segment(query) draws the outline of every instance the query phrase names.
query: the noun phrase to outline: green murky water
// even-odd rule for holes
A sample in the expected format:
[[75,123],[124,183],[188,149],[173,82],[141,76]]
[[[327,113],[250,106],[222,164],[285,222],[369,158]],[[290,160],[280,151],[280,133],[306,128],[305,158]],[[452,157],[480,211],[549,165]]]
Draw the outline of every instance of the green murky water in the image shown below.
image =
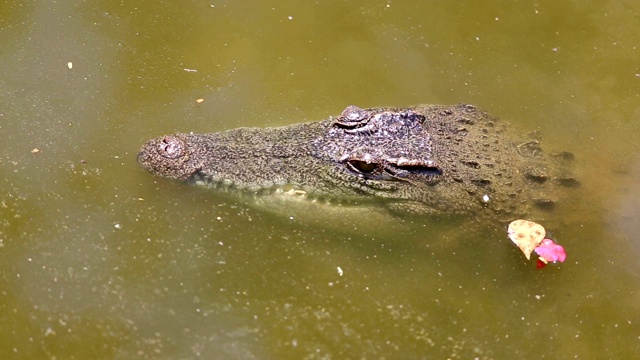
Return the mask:
[[[634,358],[640,355],[640,187],[637,180],[640,170],[640,62],[639,4],[635,1],[527,2],[343,1],[294,2],[228,1],[84,1],[24,2],[4,1],[0,5],[0,325],[0,358],[7,359],[167,358],[266,359],[381,359]],[[422,103],[472,103],[510,121],[521,132],[539,130],[551,148],[574,151],[583,185],[569,202],[545,222],[570,254],[566,263],[537,270],[497,230],[475,235],[445,224],[392,224],[398,236],[380,236],[364,221],[346,229],[312,225],[247,207],[233,198],[153,178],[139,170],[134,159],[139,146],[148,138],[176,131],[212,132],[245,125],[274,126],[337,115],[345,106],[399,106]]]

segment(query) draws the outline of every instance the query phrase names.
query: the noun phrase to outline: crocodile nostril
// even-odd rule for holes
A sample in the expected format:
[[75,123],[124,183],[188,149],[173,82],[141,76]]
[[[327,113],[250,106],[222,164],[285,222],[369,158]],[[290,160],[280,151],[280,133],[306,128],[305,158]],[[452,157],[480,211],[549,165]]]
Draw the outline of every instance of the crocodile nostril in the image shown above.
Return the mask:
[[172,136],[165,136],[162,140],[158,146],[158,151],[160,155],[167,158],[174,159],[178,158],[184,155],[184,142],[176,137]]

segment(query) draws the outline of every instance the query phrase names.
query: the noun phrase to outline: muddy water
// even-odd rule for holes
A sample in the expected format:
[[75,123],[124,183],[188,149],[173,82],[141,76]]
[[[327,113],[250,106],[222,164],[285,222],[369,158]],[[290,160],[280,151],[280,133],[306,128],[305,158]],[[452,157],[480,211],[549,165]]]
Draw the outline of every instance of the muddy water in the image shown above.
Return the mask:
[[[0,349],[1,358],[123,358],[320,359],[375,358],[634,358],[640,354],[640,282],[637,258],[640,247],[639,127],[640,45],[636,2],[525,3],[495,2],[489,6],[417,1],[368,2],[362,1],[299,4],[295,2],[150,2],[133,5],[117,1],[61,1],[46,4],[4,1],[0,8],[0,135],[3,140],[0,155]],[[176,131],[212,132],[239,126],[277,126],[335,115],[348,105],[379,106],[469,102],[510,121],[518,132],[539,131],[549,149],[573,151],[583,186],[553,214],[541,220],[568,250],[568,262],[537,270],[494,228],[468,234],[460,224],[391,222],[393,236],[382,236],[362,220],[341,228],[319,226],[247,206],[235,198],[156,179],[138,170],[134,154],[147,138]]]

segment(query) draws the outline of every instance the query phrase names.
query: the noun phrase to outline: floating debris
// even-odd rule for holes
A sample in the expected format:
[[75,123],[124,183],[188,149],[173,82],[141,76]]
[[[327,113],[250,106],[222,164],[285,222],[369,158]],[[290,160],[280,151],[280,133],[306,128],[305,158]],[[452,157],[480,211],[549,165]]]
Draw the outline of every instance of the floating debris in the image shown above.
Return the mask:
[[511,222],[508,227],[508,236],[522,251],[527,259],[529,261],[531,254],[538,245],[542,242],[546,235],[546,231],[543,226],[531,221],[519,219]]
[[563,263],[566,259],[566,252],[562,246],[557,244],[551,239],[544,239],[540,245],[534,249],[538,255],[541,261],[545,263],[558,261]]
[[555,243],[552,239],[546,238],[546,231],[542,225],[531,221],[519,219],[510,223],[508,229],[508,236],[521,250],[527,259],[530,259],[531,253],[535,251],[538,256],[537,264],[537,268],[542,268],[550,262],[564,262],[566,259],[566,250],[560,245]]

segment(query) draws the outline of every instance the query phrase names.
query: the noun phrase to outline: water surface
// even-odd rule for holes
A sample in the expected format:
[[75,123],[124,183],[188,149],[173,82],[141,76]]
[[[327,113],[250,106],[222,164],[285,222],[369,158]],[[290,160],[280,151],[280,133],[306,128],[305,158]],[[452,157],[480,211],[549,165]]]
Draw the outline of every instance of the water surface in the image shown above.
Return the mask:
[[[632,1],[448,3],[432,1],[370,1],[278,2],[242,1],[140,2],[64,0],[50,3],[4,1],[0,6],[0,130],[3,143],[0,155],[0,357],[4,358],[117,358],[324,359],[431,358],[492,359],[519,358],[636,358],[640,353],[639,176],[640,58],[639,5]],[[235,198],[154,178],[138,169],[134,155],[146,139],[174,131],[213,132],[240,126],[277,126],[334,116],[351,103],[364,107],[470,102],[512,123],[516,132],[540,131],[549,150],[572,150],[583,185],[544,222],[568,251],[568,262],[540,270],[523,258],[496,227],[467,233],[463,224],[390,222],[391,236],[378,234],[364,219],[347,226],[320,225],[246,206]]]

